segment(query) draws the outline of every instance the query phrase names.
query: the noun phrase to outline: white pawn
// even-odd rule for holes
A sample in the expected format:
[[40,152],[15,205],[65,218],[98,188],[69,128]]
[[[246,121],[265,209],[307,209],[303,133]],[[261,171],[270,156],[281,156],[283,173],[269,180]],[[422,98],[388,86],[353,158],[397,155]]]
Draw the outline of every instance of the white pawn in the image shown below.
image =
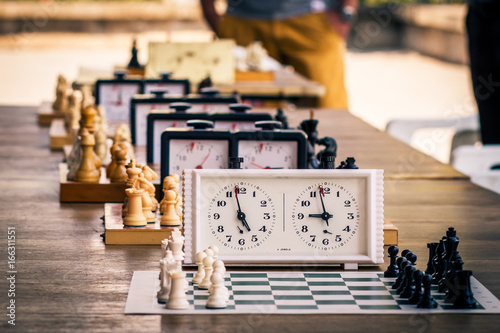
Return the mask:
[[212,250],[214,254],[213,256],[214,260],[217,260],[219,252],[219,248],[217,246],[213,245],[210,245],[212,246],[208,246],[210,247],[208,248]]
[[205,249],[204,251],[207,255],[208,256],[212,258],[214,257],[214,251],[212,249],[208,248],[209,249]]
[[208,256],[203,259],[203,263],[205,272],[205,275],[202,281],[199,283],[198,288],[201,289],[208,289],[211,285],[211,277],[213,269],[213,258],[210,256]]
[[186,273],[182,271],[175,271],[170,273],[171,281],[171,285],[169,297],[168,301],[166,304],[166,308],[171,309],[189,309],[189,302],[188,302],[185,290],[185,281]]
[[195,276],[193,277],[192,282],[194,284],[199,284],[203,279],[205,275],[205,272],[203,263],[203,259],[207,256],[205,252],[198,252],[195,257],[197,266],[198,266],[198,270]]
[[218,273],[213,273],[211,277],[211,281],[213,288],[212,294],[208,297],[206,305],[207,308],[227,308],[227,299],[225,289],[223,276]]
[[[226,270],[223,261],[219,260],[215,260],[213,264],[213,270],[212,274],[217,273],[223,276],[224,278]],[[209,293],[212,293],[213,283],[212,286],[208,289]]]

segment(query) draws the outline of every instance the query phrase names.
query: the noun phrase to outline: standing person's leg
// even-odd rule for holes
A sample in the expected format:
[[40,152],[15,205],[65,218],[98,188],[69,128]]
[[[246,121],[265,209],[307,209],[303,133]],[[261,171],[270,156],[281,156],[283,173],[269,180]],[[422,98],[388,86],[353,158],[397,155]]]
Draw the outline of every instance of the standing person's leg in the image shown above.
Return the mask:
[[483,144],[500,144],[500,29],[500,5],[496,4],[479,4],[475,3],[470,5],[466,20],[467,29],[469,38],[469,48],[471,75],[474,93],[478,108],[481,130],[481,135]]
[[343,109],[348,109],[348,103],[344,80],[344,64],[345,42],[333,28],[324,13],[312,13],[304,16],[273,22],[273,32],[283,58],[283,63],[292,65],[297,72],[325,86],[327,92],[320,100],[320,107]]

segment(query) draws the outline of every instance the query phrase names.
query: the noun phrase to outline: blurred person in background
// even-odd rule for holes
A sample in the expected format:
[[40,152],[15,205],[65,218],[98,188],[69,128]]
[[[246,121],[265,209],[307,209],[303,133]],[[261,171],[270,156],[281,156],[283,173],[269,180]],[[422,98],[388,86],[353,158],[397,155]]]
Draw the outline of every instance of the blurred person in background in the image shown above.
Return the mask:
[[478,107],[482,141],[485,144],[500,144],[500,0],[469,0],[469,8],[466,20],[467,31],[469,38],[469,45],[470,65],[473,88],[476,101]]
[[345,40],[351,28],[358,6],[358,0],[229,0],[225,15],[219,16],[214,7],[214,0],[201,0],[202,7],[205,18],[212,29],[219,38],[230,38],[236,40],[237,45],[246,46],[255,40],[260,40],[270,56],[283,64],[293,66],[297,72],[312,80],[321,84],[326,87],[326,94],[319,99],[320,107],[348,110],[348,102],[344,79],[344,66]]

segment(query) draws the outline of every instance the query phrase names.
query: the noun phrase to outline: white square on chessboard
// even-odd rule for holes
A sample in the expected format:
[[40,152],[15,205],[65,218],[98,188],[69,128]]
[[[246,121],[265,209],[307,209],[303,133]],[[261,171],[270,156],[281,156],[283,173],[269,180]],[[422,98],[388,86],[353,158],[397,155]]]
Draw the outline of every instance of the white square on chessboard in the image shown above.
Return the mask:
[[251,301],[257,300],[261,301],[266,300],[270,300],[270,301],[274,300],[274,299],[273,295],[251,295],[245,294],[247,295],[235,295],[233,296],[235,300],[253,300]]
[[353,295],[390,295],[390,292],[387,290],[383,291],[385,290],[350,290],[350,293]]
[[313,295],[314,300],[333,300],[331,299],[340,300],[354,300],[354,297],[351,295]]
[[273,286],[294,286],[294,287],[298,286],[302,286],[307,287],[308,285],[306,281],[269,281],[270,285]]
[[347,286],[342,286],[326,285],[322,285],[312,286],[313,285],[309,286],[310,291],[311,290],[317,291],[321,291],[338,290],[336,291],[342,290],[347,291],[349,290]]
[[302,296],[306,295],[307,296],[311,295],[311,291],[309,290],[274,290],[273,289],[272,294],[277,296],[284,295],[293,295]]
[[263,290],[271,290],[271,287],[268,285],[233,285],[232,288],[234,290],[256,291]]

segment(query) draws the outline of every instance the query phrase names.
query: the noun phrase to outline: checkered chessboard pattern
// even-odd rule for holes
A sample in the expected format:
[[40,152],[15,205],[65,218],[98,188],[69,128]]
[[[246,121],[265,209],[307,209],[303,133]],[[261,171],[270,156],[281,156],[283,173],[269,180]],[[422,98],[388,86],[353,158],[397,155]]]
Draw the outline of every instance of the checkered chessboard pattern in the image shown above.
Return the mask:
[[[433,289],[433,296],[439,304],[438,309],[419,309],[414,305],[408,304],[407,299],[401,299],[391,287],[394,279],[384,278],[382,272],[320,272],[275,271],[271,272],[226,272],[225,283],[229,290],[230,299],[226,309],[207,309],[205,305],[209,294],[207,290],[201,290],[191,283],[187,296],[191,308],[187,310],[170,310],[157,302],[156,293],[159,289],[158,272],[134,272],[125,313],[133,314],[144,313],[156,314],[175,313],[259,313],[264,314],[299,313],[416,313],[424,311],[441,312],[469,312],[500,313],[500,302],[474,278],[472,284],[474,295],[478,303],[478,308],[473,310],[461,310],[453,309],[450,304],[443,304],[444,294],[439,294]],[[194,273],[187,273],[187,280],[191,280]]]

